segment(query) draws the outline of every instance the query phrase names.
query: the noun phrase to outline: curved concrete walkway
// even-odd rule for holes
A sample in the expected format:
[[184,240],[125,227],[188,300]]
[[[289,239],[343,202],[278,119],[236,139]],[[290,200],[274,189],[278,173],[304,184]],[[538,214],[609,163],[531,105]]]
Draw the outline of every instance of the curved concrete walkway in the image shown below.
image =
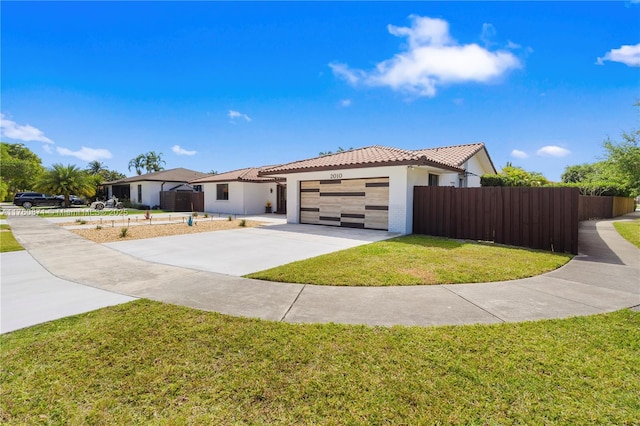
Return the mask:
[[[8,222],[18,240],[35,260],[57,278],[133,297],[139,297],[232,315],[295,323],[310,322],[328,322],[376,325],[445,325],[512,322],[595,314],[640,305],[640,251],[617,234],[610,220],[583,222],[580,226],[580,255],[560,269],[537,277],[506,282],[428,286],[384,287],[334,287],[266,282],[145,261],[84,239],[42,218],[27,216],[9,218]],[[639,212],[625,217],[629,219],[640,217]]]

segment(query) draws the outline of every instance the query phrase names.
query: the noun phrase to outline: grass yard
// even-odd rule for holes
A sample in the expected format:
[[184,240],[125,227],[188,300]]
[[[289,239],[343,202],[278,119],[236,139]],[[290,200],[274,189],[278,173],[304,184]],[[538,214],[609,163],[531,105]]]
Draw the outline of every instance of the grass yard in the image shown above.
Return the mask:
[[448,327],[378,327],[280,323],[238,318],[143,300],[63,319],[0,336],[2,397],[0,401],[0,422],[8,424],[383,424],[636,424],[640,416],[640,313],[627,310],[596,316],[513,324]]
[[633,244],[640,249],[640,219],[633,220],[635,221],[615,222],[613,224],[615,228],[622,237]]
[[9,225],[4,224],[0,224],[0,252],[7,252],[25,250],[18,242],[13,235],[10,229]]
[[246,277],[273,281],[322,285],[364,286],[419,285],[455,283],[472,283],[510,280],[534,276],[556,269],[569,261],[573,255],[471,242],[460,242],[456,240],[418,235],[410,235],[365,245],[296,262],[248,275]]

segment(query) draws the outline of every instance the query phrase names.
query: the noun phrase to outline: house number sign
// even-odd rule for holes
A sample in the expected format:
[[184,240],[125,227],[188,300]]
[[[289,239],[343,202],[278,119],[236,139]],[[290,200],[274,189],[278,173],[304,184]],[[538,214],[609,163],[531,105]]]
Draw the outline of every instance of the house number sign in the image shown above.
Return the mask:
[[330,179],[341,179],[343,175],[341,174],[343,173],[333,173],[331,174],[330,175]]

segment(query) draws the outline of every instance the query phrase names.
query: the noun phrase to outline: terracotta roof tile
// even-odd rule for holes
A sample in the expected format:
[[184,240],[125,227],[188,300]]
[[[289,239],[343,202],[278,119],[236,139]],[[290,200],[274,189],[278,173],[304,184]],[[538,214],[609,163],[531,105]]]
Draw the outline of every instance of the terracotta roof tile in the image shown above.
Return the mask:
[[424,155],[429,158],[439,162],[460,167],[469,159],[484,147],[484,143],[477,143],[472,144],[444,147],[430,148],[413,151],[420,155]]
[[462,165],[477,152],[485,147],[483,143],[416,150],[406,150],[397,148],[380,146],[376,145],[289,163],[274,167],[266,168],[259,173],[265,175],[316,170],[325,170],[349,167],[367,167],[397,165],[432,165],[456,171],[461,170]]

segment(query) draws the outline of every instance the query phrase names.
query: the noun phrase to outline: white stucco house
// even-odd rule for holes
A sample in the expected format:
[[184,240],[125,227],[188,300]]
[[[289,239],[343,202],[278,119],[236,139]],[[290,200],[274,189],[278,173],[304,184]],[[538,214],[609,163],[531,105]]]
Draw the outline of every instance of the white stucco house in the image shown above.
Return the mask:
[[[189,182],[192,185],[200,185],[204,193],[204,208],[205,212],[245,215],[263,214],[267,211],[282,213],[286,212],[286,191],[282,183],[284,179],[267,176],[259,176],[259,172],[265,167],[250,167],[195,179]],[[265,208],[269,202],[270,208]]]
[[151,207],[160,205],[160,192],[167,191],[188,183],[190,181],[201,177],[208,176],[208,174],[195,171],[183,168],[173,168],[175,169],[164,170],[104,183],[108,199],[115,196],[121,200],[129,200],[134,204],[145,205]]
[[380,146],[371,146],[265,168],[259,171],[259,176],[286,180],[287,222],[387,230],[404,234],[412,233],[413,211],[413,186],[427,186],[480,187],[480,176],[486,173],[496,173],[495,167],[483,142],[465,145],[411,150]]

